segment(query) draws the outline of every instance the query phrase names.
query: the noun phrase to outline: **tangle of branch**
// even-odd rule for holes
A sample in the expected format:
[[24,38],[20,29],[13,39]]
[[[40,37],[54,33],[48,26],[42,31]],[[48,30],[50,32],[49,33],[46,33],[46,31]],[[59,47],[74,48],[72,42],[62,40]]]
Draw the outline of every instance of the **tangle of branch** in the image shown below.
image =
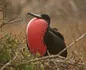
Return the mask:
[[32,62],[35,62],[43,60],[50,59],[57,58],[65,60],[65,58],[59,55],[62,53],[66,50],[68,49],[77,42],[81,40],[82,39],[84,39],[82,38],[86,36],[86,33],[85,33],[73,42],[66,48],[64,49],[60,52],[58,53],[60,54],[47,56],[40,58],[35,59],[28,61],[19,63],[19,65],[28,64]]

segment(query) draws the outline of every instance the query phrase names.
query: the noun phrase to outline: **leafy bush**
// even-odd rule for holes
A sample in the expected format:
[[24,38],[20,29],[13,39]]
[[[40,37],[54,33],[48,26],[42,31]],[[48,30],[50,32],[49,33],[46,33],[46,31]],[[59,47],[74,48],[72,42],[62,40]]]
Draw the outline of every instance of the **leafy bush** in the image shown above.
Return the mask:
[[[3,65],[11,60],[15,57],[15,53],[17,52],[18,54],[17,58],[13,61],[18,62],[24,59],[27,60],[28,58],[29,56],[30,58],[30,54],[28,50],[26,50],[27,48],[25,43],[21,43],[16,39],[17,38],[9,34],[7,34],[2,38],[0,40],[0,67],[4,66]],[[19,65],[12,65],[14,66],[10,66],[6,68],[6,69],[10,70],[8,69],[13,70],[20,70],[18,69],[23,70],[32,70],[32,67],[27,65],[21,65],[23,66]],[[23,46],[24,46],[24,47],[23,48]]]
[[39,58],[36,56],[31,55],[30,52],[29,52],[25,41],[19,41],[16,36],[14,36],[10,34],[6,34],[3,38],[0,39],[0,70],[55,70],[59,69],[60,70],[84,70],[86,69],[86,65],[83,60],[81,56],[79,55],[78,57],[77,55],[73,53],[73,57],[72,57],[68,59],[68,58],[66,59],[61,57],[57,57],[53,55],[54,56],[50,56],[44,57]]

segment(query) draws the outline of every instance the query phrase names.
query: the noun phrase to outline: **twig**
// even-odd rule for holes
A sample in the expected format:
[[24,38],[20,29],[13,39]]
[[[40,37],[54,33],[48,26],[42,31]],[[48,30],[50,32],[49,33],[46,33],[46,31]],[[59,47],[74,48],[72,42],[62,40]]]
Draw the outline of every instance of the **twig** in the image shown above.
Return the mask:
[[0,28],[3,28],[1,27],[5,25],[5,23],[2,23],[0,26]]
[[55,65],[57,70],[59,70],[59,68],[56,63],[55,60],[57,59],[52,59],[52,61],[53,61]]
[[86,32],[83,34],[77,39],[68,46],[65,48],[60,52],[57,54],[60,55],[61,54],[68,49],[73,45],[82,39],[84,39],[82,38],[86,36]]
[[[59,69],[55,61],[55,59],[52,59],[52,60],[55,65],[57,70],[59,70]],[[51,55],[47,49],[48,56],[49,55],[50,56]]]
[[[36,58],[32,60],[24,62],[18,63],[15,65],[21,65],[28,64],[32,62],[42,61],[43,60],[55,58],[64,59],[65,61],[65,58],[61,56],[57,55],[51,55],[49,56],[45,56],[40,58]],[[12,65],[13,65],[13,64],[12,63]]]
[[24,20],[21,18],[20,19],[16,19],[15,21],[15,19],[8,22],[8,23],[12,23]]
[[14,18],[5,23],[3,22],[0,26],[1,29],[4,25],[9,24],[20,21],[24,20],[22,18],[18,19],[15,20]]
[[13,62],[16,58],[18,54],[16,53],[15,57],[4,65],[2,66],[0,70],[3,70]]

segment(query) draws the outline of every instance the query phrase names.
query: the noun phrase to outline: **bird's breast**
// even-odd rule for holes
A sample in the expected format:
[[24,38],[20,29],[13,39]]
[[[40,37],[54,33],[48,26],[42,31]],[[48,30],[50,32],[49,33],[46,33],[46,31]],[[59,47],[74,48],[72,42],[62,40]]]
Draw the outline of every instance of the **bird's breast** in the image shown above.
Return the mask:
[[44,36],[47,30],[48,26],[48,25],[46,21],[42,19],[35,18],[33,19],[28,23],[27,28],[27,32],[26,30],[27,36],[27,41],[29,46],[30,52],[34,54],[39,53],[41,56],[45,54],[46,52],[46,46],[44,42]]

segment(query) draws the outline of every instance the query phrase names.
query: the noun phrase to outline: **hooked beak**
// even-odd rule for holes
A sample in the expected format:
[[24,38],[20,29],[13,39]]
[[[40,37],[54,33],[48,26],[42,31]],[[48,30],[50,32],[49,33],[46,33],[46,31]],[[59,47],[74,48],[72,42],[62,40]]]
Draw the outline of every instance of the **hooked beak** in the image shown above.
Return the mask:
[[34,17],[41,18],[41,15],[36,14],[32,13],[27,13],[27,15],[30,15]]

